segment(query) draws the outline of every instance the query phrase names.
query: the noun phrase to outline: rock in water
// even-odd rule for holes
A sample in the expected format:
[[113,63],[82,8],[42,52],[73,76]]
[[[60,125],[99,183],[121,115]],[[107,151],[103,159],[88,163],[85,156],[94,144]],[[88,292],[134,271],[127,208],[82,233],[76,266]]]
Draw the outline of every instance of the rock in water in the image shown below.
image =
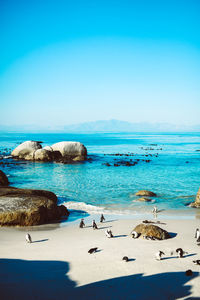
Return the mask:
[[28,160],[34,160],[34,152],[37,150],[42,148],[41,143],[42,142],[32,141],[27,141],[25,142],[24,142],[18,146],[12,151],[11,155],[15,158],[23,159]]
[[52,151],[49,151],[45,149],[39,149],[35,151],[34,154],[34,160],[39,161],[52,161],[53,158]]
[[152,197],[156,197],[157,196],[154,192],[146,190],[142,190],[138,191],[135,195],[138,196],[143,196]]
[[153,200],[151,199],[146,197],[142,197],[136,200],[139,200],[137,201],[146,202],[151,202]]
[[52,151],[59,151],[61,154],[63,158],[70,158],[76,160],[82,160],[86,159],[87,155],[87,150],[85,146],[79,142],[71,142],[63,141],[65,142],[60,142],[53,145],[50,147],[54,150]]
[[195,202],[193,202],[189,205],[192,207],[196,208],[200,208],[200,187],[199,189],[196,196]]
[[57,207],[57,198],[55,194],[51,192],[42,190],[20,189],[12,187],[0,187],[0,226],[16,226],[14,225],[23,226],[30,226],[43,224],[58,220],[62,217],[68,217],[69,213],[66,207],[62,205]]
[[0,186],[8,186],[9,184],[8,178],[7,178],[6,174],[2,171],[0,169]]
[[140,235],[149,237],[153,237],[153,238],[161,240],[170,238],[170,236],[168,232],[159,227],[155,225],[150,224],[150,225],[143,224],[139,224],[132,230],[138,233]]

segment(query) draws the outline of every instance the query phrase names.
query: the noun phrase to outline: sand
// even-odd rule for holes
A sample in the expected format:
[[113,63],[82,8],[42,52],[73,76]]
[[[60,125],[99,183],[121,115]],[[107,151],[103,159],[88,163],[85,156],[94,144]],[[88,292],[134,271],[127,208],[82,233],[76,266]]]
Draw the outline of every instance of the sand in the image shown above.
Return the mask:
[[[54,224],[29,228],[0,228],[0,299],[4,300],[27,299],[59,299],[97,299],[101,300],[110,299],[157,299],[161,300],[170,299],[200,299],[200,266],[194,265],[192,261],[200,258],[200,246],[198,246],[194,237],[195,229],[200,226],[200,219],[196,218],[190,219],[177,219],[158,218],[164,224],[159,226],[171,233],[172,238],[164,241],[156,241],[146,240],[142,238],[132,239],[130,233],[133,228],[143,220],[139,219],[120,219],[116,216],[105,216],[107,220],[103,223],[97,222],[99,230],[93,230],[91,226],[91,219],[95,217],[96,221],[100,219],[98,215],[85,218],[86,227],[81,230],[78,226],[78,221],[62,226]],[[179,246],[189,253],[183,258],[177,258],[176,254],[170,255]],[[166,254],[162,261],[156,261],[154,254],[160,249]],[[29,244],[25,242],[25,235],[27,231],[31,234],[33,243]],[[108,227],[113,231],[114,238],[106,238],[105,231]],[[88,250],[93,247],[98,247],[98,251],[93,254],[88,254]],[[185,271],[189,269],[193,271],[193,276],[186,276]],[[131,261],[127,262],[122,261],[122,256],[128,256]]]

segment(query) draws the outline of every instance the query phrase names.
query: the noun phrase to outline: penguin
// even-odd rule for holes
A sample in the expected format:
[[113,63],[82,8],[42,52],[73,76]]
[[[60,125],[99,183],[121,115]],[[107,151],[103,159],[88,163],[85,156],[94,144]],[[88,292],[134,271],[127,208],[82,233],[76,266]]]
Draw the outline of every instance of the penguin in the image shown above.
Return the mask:
[[195,234],[196,242],[199,243],[200,241],[200,232],[198,228],[197,227]]
[[133,239],[134,238],[135,239],[139,237],[139,235],[136,231],[132,231],[131,234]]
[[155,205],[152,211],[155,215],[156,214],[158,213],[158,210],[156,206]]
[[98,229],[97,225],[94,219],[92,225],[93,229]]
[[161,260],[162,259],[162,255],[165,255],[165,253],[161,251],[159,251],[154,255],[156,256],[156,260]]
[[100,220],[101,224],[104,220],[105,222],[105,218],[103,214],[101,214]]
[[84,219],[81,219],[81,221],[79,225],[79,228],[83,228],[85,226]]
[[197,265],[200,265],[200,260],[194,260],[193,263]]
[[29,233],[27,233],[25,238],[26,238],[27,243],[32,243],[32,241],[31,237]]
[[92,248],[88,250],[88,253],[91,254],[96,252],[98,248],[96,247],[94,248]]
[[183,255],[188,253],[182,250],[184,249],[180,248],[177,248],[176,251],[178,255],[179,258],[183,258]]
[[195,238],[199,238],[198,237],[200,234],[199,228],[197,228],[195,232]]
[[108,229],[105,231],[105,233],[108,238],[112,238],[113,236],[112,231]]
[[130,259],[126,256],[125,256],[121,259],[124,260],[126,262],[130,261],[128,260]]

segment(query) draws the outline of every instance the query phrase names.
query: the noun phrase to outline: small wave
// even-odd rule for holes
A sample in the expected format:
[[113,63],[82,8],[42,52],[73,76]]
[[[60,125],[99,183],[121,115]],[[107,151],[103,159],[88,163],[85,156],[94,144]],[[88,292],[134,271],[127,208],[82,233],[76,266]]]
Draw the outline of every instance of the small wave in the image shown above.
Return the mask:
[[105,207],[100,207],[92,205],[87,204],[83,202],[77,202],[71,201],[67,202],[61,203],[67,207],[67,209],[75,210],[86,211],[86,212],[95,214],[96,212],[96,214],[103,213],[105,209]]

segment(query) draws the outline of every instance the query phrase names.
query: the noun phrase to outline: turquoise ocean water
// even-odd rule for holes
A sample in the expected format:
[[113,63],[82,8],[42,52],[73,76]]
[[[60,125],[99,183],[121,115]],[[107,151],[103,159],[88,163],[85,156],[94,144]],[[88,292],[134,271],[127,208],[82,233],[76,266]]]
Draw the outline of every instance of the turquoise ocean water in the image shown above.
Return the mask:
[[[23,188],[44,189],[54,192],[58,197],[60,203],[66,203],[67,207],[71,209],[88,211],[89,212],[99,212],[103,211],[109,213],[135,214],[137,211],[146,212],[151,210],[154,205],[161,209],[167,210],[172,209],[178,210],[182,209],[189,210],[186,204],[194,199],[200,185],[200,150],[200,133],[111,133],[79,134],[44,134],[0,133],[0,152],[1,159],[0,169],[4,171],[9,177],[12,186]],[[16,163],[11,159],[5,158],[17,145],[27,140],[35,140],[43,142],[42,146],[51,145],[60,141],[79,141],[87,147],[88,155],[91,160],[83,163],[70,164],[52,163],[28,162]],[[149,203],[138,202],[134,193],[142,189],[151,190],[159,196],[153,198],[153,202]],[[138,163],[134,166],[129,166],[121,165],[115,168],[113,164],[121,161],[131,160],[139,159]],[[124,154],[128,154],[131,156],[116,156],[117,153]],[[106,166],[105,163],[109,163],[112,166]],[[151,162],[142,161],[147,159]]]

